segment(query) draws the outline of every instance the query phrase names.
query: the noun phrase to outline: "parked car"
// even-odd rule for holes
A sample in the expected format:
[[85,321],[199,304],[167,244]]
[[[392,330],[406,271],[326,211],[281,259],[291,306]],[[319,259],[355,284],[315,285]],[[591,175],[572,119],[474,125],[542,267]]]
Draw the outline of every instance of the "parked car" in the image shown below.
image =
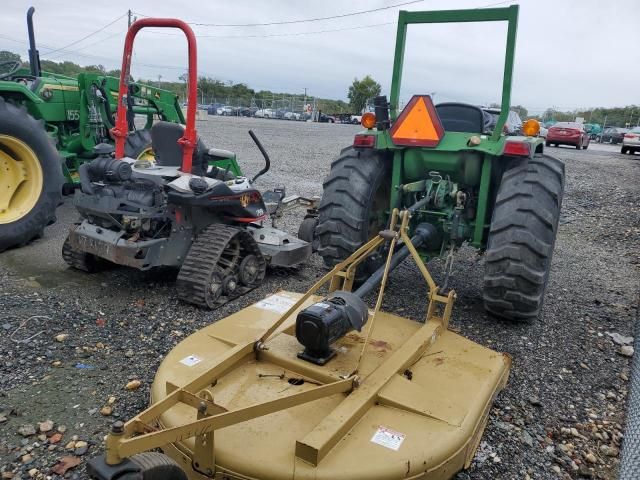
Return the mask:
[[217,115],[225,116],[229,116],[234,114],[234,109],[230,106],[223,105],[217,109]]
[[[510,110],[504,126],[504,133],[508,135],[522,135],[522,120],[517,112]],[[499,108],[485,107],[481,107],[484,113],[484,133],[490,134],[497,123],[501,111]]]
[[546,139],[548,133],[548,129],[546,128],[542,122],[538,122],[540,126],[538,136]]
[[317,121],[323,123],[335,123],[336,121],[335,117],[327,115],[323,113],[320,113]]
[[549,146],[553,144],[554,146],[565,145],[569,145],[574,146],[578,149],[587,149],[589,145],[590,139],[585,129],[583,124],[572,122],[558,122],[548,129],[545,145]]
[[276,116],[275,111],[271,109],[267,108],[268,109],[260,109],[256,111],[254,116],[260,118],[275,118]]
[[284,119],[289,120],[300,120],[301,114],[299,113],[289,111],[284,114]]
[[350,123],[355,124],[360,124],[362,119],[362,115],[351,115],[350,118]]
[[618,144],[622,142],[625,134],[629,133],[629,129],[618,127],[610,127],[605,129],[602,133],[599,138],[600,143],[605,143]]
[[640,126],[636,126],[628,132],[624,134],[622,143],[621,152],[623,154],[633,154],[636,152],[640,152]]

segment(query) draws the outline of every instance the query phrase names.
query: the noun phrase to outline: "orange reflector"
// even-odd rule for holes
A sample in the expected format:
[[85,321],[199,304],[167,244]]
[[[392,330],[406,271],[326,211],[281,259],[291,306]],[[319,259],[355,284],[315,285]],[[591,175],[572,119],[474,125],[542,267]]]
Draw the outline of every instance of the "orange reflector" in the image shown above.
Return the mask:
[[540,130],[540,123],[535,119],[529,119],[525,121],[522,127],[522,130],[525,135],[530,137],[537,136]]
[[404,109],[391,128],[391,137],[394,144],[404,146],[422,146],[433,147],[438,145],[445,133],[430,96],[426,95],[414,95]]
[[363,114],[361,121],[361,125],[366,128],[368,129],[372,129],[375,127],[376,123],[376,118],[374,113],[370,112],[367,112]]

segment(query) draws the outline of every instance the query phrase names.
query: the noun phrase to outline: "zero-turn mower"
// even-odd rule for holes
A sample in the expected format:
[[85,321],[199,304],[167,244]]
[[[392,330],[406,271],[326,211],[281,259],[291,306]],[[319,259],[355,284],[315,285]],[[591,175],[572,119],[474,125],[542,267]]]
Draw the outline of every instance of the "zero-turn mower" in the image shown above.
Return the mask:
[[[252,183],[270,168],[269,157],[253,132],[249,132],[266,159],[266,166],[252,180],[234,173],[239,172],[233,152],[207,148],[197,134],[195,126],[197,79],[195,35],[182,21],[165,19],[145,19],[134,23],[127,34],[120,81],[118,105],[126,105],[129,90],[131,54],[136,33],[146,26],[177,27],[185,31],[189,46],[189,97],[186,126],[160,120],[151,126],[151,138],[155,159],[135,159],[124,156],[128,130],[126,108],[118,108],[116,126],[111,132],[116,139],[115,156],[111,144],[96,145],[97,159],[79,166],[81,188],[75,193],[74,202],[83,219],[71,228],[62,250],[63,259],[74,268],[91,273],[103,260],[143,270],[164,266],[180,268],[177,280],[178,297],[183,300],[203,307],[214,308],[260,285],[264,277],[267,265],[290,267],[305,261],[311,254],[311,244],[264,223],[269,213],[274,220],[286,206],[301,197],[284,197],[284,188],[268,192],[263,196]],[[220,168],[215,162],[228,161],[227,168]]]

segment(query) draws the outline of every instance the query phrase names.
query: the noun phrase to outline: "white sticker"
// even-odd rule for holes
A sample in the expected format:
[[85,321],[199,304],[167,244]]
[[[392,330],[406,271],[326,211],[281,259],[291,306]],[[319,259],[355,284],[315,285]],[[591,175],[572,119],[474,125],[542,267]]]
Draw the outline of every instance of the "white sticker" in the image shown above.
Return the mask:
[[372,442],[395,451],[398,451],[405,438],[406,435],[392,430],[385,427],[380,426],[375,433],[371,439],[371,443]]
[[286,312],[289,308],[295,304],[296,300],[281,295],[272,295],[259,302],[254,305],[259,308],[276,312],[282,314]]
[[189,367],[195,366],[196,365],[202,361],[203,360],[195,355],[190,355],[179,361],[181,363]]

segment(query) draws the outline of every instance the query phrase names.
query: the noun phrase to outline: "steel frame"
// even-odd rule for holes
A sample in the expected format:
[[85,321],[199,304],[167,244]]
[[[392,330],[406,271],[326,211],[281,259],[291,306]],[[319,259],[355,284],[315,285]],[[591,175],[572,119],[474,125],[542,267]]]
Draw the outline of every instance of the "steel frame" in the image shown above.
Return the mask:
[[399,98],[403,68],[407,26],[411,24],[438,23],[491,22],[498,21],[507,21],[508,25],[505,58],[502,91],[501,113],[492,136],[492,141],[497,141],[500,137],[509,112],[517,27],[518,11],[518,4],[503,8],[431,11],[419,12],[400,11],[398,21],[390,100],[392,106],[391,113],[392,121],[398,117]]

